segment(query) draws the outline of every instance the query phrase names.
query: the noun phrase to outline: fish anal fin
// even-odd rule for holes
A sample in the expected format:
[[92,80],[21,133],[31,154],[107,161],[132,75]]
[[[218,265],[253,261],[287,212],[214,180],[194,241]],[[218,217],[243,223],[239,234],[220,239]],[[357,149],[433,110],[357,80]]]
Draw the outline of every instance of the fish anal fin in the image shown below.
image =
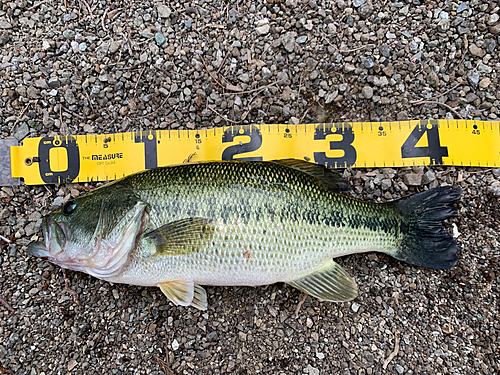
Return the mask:
[[204,218],[198,218],[186,218],[168,223],[144,235],[145,239],[150,240],[155,244],[156,248],[155,256],[169,256],[184,255],[201,251],[211,242],[215,229],[215,227],[211,220]]
[[196,284],[194,284],[194,292],[193,299],[190,305],[200,310],[207,310],[208,306],[207,300],[207,296],[206,292],[204,288]]
[[346,180],[341,175],[322,165],[312,163],[297,159],[285,159],[283,160],[272,160],[273,163],[282,165],[301,171],[310,175],[321,181],[322,185],[329,190],[338,193],[351,191],[353,189]]
[[355,280],[337,263],[332,260],[320,268],[301,278],[287,283],[305,293],[324,301],[341,302],[349,301],[353,299],[357,296],[357,286]]
[[175,280],[158,283],[157,285],[166,297],[176,305],[185,306],[189,306],[193,302],[194,292],[194,282],[187,280]]

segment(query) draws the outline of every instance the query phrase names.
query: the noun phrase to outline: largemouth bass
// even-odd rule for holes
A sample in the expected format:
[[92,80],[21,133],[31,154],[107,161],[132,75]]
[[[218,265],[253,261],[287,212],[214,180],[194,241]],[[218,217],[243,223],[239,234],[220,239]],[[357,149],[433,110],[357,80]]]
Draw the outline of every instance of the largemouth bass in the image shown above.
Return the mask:
[[174,304],[207,309],[207,295],[201,285],[236,286],[254,286],[284,282],[310,295],[326,301],[349,301],[357,296],[356,282],[332,259],[344,255],[373,251],[383,252],[408,263],[435,269],[448,269],[456,264],[459,251],[456,243],[443,229],[441,221],[457,213],[452,203],[460,198],[461,192],[458,187],[441,187],[384,204],[369,203],[341,194],[346,185],[337,174],[321,166],[297,160],[270,162],[235,161],[187,164],[144,171],[107,184],[84,196],[69,201],[60,209],[45,217],[43,225],[44,241],[30,244],[28,252],[65,268],[84,272],[109,282],[158,287]]

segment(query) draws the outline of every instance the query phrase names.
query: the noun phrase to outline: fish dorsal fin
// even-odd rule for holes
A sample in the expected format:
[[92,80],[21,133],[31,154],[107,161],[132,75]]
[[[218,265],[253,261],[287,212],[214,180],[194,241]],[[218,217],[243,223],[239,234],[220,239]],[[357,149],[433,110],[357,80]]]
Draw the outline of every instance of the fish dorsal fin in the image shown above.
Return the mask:
[[157,284],[160,289],[168,299],[176,305],[184,306],[188,306],[192,303],[194,295],[194,282],[186,280],[176,280],[172,281],[168,281]]
[[165,296],[176,305],[184,306],[188,306],[190,305],[198,309],[203,310],[207,310],[207,297],[205,289],[191,281],[187,280],[177,280],[173,281],[168,281],[157,284],[158,286]]
[[153,241],[156,246],[156,252],[153,256],[169,256],[184,255],[203,250],[211,241],[214,233],[215,227],[212,221],[207,218],[186,218],[168,223],[152,231],[145,234],[143,238]]
[[305,293],[324,301],[341,302],[349,301],[353,299],[357,296],[357,287],[356,283],[339,264],[331,260],[322,267],[307,275],[291,282],[286,282],[290,285],[300,290]]
[[344,178],[339,174],[321,165],[297,159],[285,159],[283,160],[273,160],[272,162],[292,168],[301,171],[310,175],[321,181],[322,185],[329,190],[336,192],[349,192],[352,188]]

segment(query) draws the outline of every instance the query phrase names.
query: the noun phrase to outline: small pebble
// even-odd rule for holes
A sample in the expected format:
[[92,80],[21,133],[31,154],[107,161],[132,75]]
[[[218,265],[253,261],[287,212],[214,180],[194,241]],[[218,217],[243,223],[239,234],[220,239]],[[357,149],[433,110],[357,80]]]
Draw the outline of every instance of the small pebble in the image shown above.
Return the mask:
[[156,33],[155,36],[155,40],[158,46],[162,46],[165,42],[166,40],[163,34],[159,33]]
[[362,89],[362,93],[365,98],[367,99],[371,99],[373,96],[374,92],[372,87],[368,86],[364,86]]
[[354,302],[353,302],[351,306],[352,311],[355,313],[357,313],[360,307],[360,305],[358,303]]

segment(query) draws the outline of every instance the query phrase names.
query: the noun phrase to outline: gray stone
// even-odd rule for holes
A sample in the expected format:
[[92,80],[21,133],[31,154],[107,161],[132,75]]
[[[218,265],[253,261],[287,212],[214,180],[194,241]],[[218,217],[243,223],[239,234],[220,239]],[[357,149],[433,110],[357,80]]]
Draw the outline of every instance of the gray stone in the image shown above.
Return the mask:
[[493,13],[488,17],[487,24],[490,26],[494,25],[499,21],[499,17],[498,13]]
[[432,182],[436,179],[436,176],[434,172],[430,170],[423,175],[422,182],[424,184],[428,184]]
[[169,18],[171,14],[171,11],[169,7],[163,4],[161,4],[157,6],[157,11],[159,19],[160,18]]
[[385,74],[390,77],[392,76],[394,72],[394,68],[392,64],[388,64],[385,68],[383,68],[384,75]]
[[268,24],[264,24],[266,25],[259,26],[255,29],[258,35],[264,35],[268,34],[270,30],[270,26]]
[[24,123],[19,124],[16,130],[13,135],[13,137],[20,141],[26,137],[29,133],[29,129],[26,123],[22,122]]
[[294,33],[290,32],[288,32],[283,36],[282,40],[282,44],[286,51],[290,52],[291,54],[294,50],[295,46],[295,38]]
[[11,39],[11,33],[8,31],[1,31],[0,34],[0,46],[2,46],[8,43]]
[[248,83],[249,81],[249,74],[247,73],[243,73],[245,74],[242,74],[237,78],[241,81],[245,83]]
[[108,51],[110,54],[114,54],[115,53],[119,50],[121,46],[121,42],[119,42],[114,40],[110,43]]
[[67,29],[63,31],[63,37],[66,39],[74,39],[76,34],[75,31],[74,31],[70,29]]
[[387,190],[392,186],[392,182],[391,180],[386,178],[381,181],[381,189],[385,191],[386,190]]
[[307,36],[301,36],[296,39],[296,43],[301,44],[305,43],[307,40]]
[[237,10],[238,9],[232,8],[231,8],[228,13],[228,18],[227,23],[230,25],[236,23],[237,19],[241,17],[241,16]]
[[422,179],[423,175],[421,174],[409,173],[411,174],[406,174],[403,179],[405,185],[410,186],[418,186],[422,185]]
[[380,87],[388,85],[389,82],[388,81],[387,77],[383,76],[381,77],[375,76],[373,82],[374,85],[376,86],[380,86]]
[[489,190],[493,196],[500,197],[500,185],[492,184],[489,188]]
[[402,374],[404,373],[404,369],[401,365],[397,364],[395,364],[394,367],[396,370],[398,374]]
[[278,81],[280,81],[280,85],[285,85],[290,84],[286,82],[290,79],[289,78],[288,73],[285,71],[283,71],[279,73],[277,77]]
[[306,62],[305,62],[307,67],[311,70],[315,69],[318,64],[318,61],[313,58],[307,58]]
[[481,62],[477,65],[477,68],[476,68],[479,73],[483,73],[487,74],[491,73],[493,69],[489,66]]
[[366,57],[363,62],[364,67],[368,69],[373,67],[374,65],[374,63],[372,59],[370,58],[372,57]]
[[30,237],[36,233],[37,233],[39,229],[41,224],[41,220],[38,222],[30,222],[25,228],[24,227],[26,236]]
[[467,73],[467,78],[469,82],[475,86],[477,86],[479,82],[480,76],[478,72],[473,70],[472,70]]
[[36,87],[42,89],[47,89],[50,87],[47,84],[46,80],[42,78],[39,79],[34,81],[35,88]]
[[314,367],[313,368],[310,364],[304,369],[304,373],[306,373],[310,375],[318,375],[320,374],[320,370]]
[[267,67],[263,67],[261,71],[262,78],[265,80],[267,80],[273,76],[273,74]]
[[374,92],[372,87],[368,86],[364,86],[362,89],[362,95],[367,99],[371,99],[373,96]]
[[461,3],[457,9],[456,12],[458,14],[462,12],[467,9],[467,4],[465,3]]
[[391,48],[386,44],[382,44],[379,48],[379,50],[382,55],[383,56],[387,58],[390,56]]
[[367,4],[364,4],[358,8],[358,13],[360,17],[360,18],[364,20],[369,18],[373,13],[373,8],[371,7]]
[[494,25],[489,27],[489,31],[493,34],[495,34],[495,35],[500,33],[500,22]]
[[12,28],[12,24],[7,20],[4,18],[0,18],[0,29],[10,29]]
[[156,42],[158,46],[162,46],[165,42],[166,40],[163,34],[161,33],[156,33],[154,37]]
[[338,90],[334,90],[325,95],[325,104],[328,104],[334,101],[334,100],[338,95]]
[[292,92],[292,90],[290,86],[285,86],[281,95],[281,99],[286,102],[288,102],[290,100]]
[[436,72],[434,71],[433,71],[427,75],[427,82],[429,85],[436,86],[439,84],[439,78]]
[[48,86],[51,88],[57,88],[61,86],[61,83],[58,77],[50,77],[48,81]]
[[101,87],[98,85],[94,85],[91,90],[91,95],[95,96],[96,95],[101,91]]
[[29,86],[26,91],[27,93],[28,98],[33,99],[38,99],[39,97],[39,93],[37,89],[33,86]]
[[354,65],[347,63],[346,62],[343,68],[344,72],[347,73],[351,73],[355,71],[356,69],[356,67]]
[[65,92],[64,97],[65,97],[65,101],[70,105],[76,104],[77,101],[74,95],[73,90],[69,89],[68,88]]
[[405,121],[409,119],[408,114],[404,111],[400,111],[402,112],[397,113],[397,117],[396,117],[398,121]]
[[31,222],[35,222],[41,219],[42,217],[40,212],[38,211],[34,211],[33,213],[29,215],[28,220]]
[[483,57],[486,53],[483,49],[479,47],[474,44],[471,44],[469,47],[469,52],[474,56],[479,57]]
[[358,302],[353,302],[351,306],[352,311],[356,313],[357,313],[360,307],[360,304],[356,303]]

